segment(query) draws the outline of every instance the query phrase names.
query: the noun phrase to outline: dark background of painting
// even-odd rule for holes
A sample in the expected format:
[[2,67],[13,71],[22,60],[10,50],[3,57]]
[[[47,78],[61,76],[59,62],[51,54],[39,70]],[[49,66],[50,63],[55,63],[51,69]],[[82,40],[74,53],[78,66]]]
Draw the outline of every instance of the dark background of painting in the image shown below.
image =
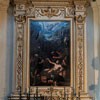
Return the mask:
[[[70,84],[70,22],[68,21],[38,21],[30,20],[30,86],[65,86],[69,86]],[[49,74],[48,70],[50,70],[54,68],[54,65],[49,62],[48,59],[56,64],[57,64],[63,68],[61,71],[59,67],[57,70],[52,70]]]

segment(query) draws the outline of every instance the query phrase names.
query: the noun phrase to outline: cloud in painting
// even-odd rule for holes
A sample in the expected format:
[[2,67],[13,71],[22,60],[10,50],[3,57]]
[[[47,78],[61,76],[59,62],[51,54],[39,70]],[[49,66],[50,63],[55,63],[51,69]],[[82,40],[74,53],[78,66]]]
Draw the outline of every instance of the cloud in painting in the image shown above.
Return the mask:
[[[50,21],[44,21],[46,22],[42,21],[31,21],[31,25],[29,25],[33,28],[30,30],[32,30],[36,33],[38,33],[43,36],[45,40],[50,41],[59,40],[59,39],[61,35],[62,34],[58,34],[63,32],[60,32],[68,29],[70,28],[70,25],[68,21],[67,22],[65,21],[60,21],[62,22],[58,21],[54,21],[56,22]],[[65,29],[66,27],[67,29]]]

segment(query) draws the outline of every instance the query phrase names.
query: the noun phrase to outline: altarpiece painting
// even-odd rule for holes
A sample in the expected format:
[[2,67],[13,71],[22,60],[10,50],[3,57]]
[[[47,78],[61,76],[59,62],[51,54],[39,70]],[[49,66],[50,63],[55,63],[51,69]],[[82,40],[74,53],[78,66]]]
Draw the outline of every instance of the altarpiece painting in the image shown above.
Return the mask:
[[29,25],[30,43],[30,48],[29,52],[30,56],[29,60],[30,76],[30,86],[70,86],[70,50],[70,21],[66,21],[46,20],[34,20],[30,19],[29,21]]

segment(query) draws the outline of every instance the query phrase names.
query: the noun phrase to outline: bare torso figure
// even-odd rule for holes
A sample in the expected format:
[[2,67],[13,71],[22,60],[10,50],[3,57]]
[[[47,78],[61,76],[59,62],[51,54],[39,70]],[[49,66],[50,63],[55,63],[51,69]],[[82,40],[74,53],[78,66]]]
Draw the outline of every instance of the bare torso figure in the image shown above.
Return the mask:
[[53,71],[62,71],[63,69],[63,67],[59,64],[58,63],[59,61],[57,59],[56,63],[52,61],[48,58],[46,59],[50,62],[49,63],[54,65],[54,67],[48,70],[48,73],[51,73]]

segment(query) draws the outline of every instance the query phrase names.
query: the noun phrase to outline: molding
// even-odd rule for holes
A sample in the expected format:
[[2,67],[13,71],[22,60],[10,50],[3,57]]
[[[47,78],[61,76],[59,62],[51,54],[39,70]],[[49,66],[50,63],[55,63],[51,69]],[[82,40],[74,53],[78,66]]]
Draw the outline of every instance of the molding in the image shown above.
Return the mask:
[[29,0],[14,0],[14,4],[27,4],[28,2],[27,1]]
[[32,2],[73,2],[73,0],[23,0],[25,1],[21,0],[14,0],[15,3],[24,3],[29,2],[27,3]]
[[17,15],[19,16],[15,16],[16,26],[17,31],[16,29],[17,34],[16,41],[17,41],[16,50],[17,48],[16,53],[16,60],[15,64],[16,72],[16,90],[14,91],[19,91],[20,90],[20,86],[21,88],[23,84],[22,82],[23,78],[22,79],[23,67],[23,59],[24,55],[23,51],[24,47],[24,37],[23,39],[24,35],[24,24],[26,20],[26,17],[23,15]]
[[73,3],[67,2],[48,2],[50,3],[46,2],[33,2],[32,0],[32,4],[36,6],[52,6],[50,5],[55,6],[73,6]]
[[[89,1],[87,0],[25,0],[23,1],[28,1],[26,2],[30,1],[39,2],[61,2],[64,1],[62,2],[67,2],[80,1]],[[19,2],[23,0],[14,0],[15,1]]]
[[86,47],[85,44],[86,46],[85,41],[85,25],[86,11],[86,3],[88,2],[82,1],[75,1],[75,9],[76,23],[76,60],[77,58],[76,62],[76,66],[77,80],[76,84],[77,90],[77,92],[81,91],[82,92],[86,92],[85,87],[86,86],[88,86],[85,84],[86,80],[85,82],[86,78],[85,80],[86,71],[85,73],[86,69],[85,71],[86,67],[85,69],[86,65],[86,61],[84,60],[86,56],[86,52],[84,48]]

